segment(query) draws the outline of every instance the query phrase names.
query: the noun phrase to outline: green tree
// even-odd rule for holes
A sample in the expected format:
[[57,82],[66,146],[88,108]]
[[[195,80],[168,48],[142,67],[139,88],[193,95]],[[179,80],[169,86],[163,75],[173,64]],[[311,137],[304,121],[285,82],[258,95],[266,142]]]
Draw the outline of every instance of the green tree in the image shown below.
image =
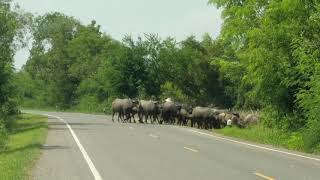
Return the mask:
[[68,108],[73,104],[75,95],[74,93],[78,83],[78,80],[71,75],[69,71],[70,66],[74,63],[68,53],[68,46],[70,42],[74,37],[79,29],[80,25],[78,21],[70,17],[57,13],[53,13],[42,16],[36,18],[34,23],[33,34],[34,42],[31,50],[31,54],[26,66],[26,71],[31,74],[32,78],[39,78],[44,81],[47,91],[46,97],[48,105],[54,106],[58,106],[61,108]]
[[3,127],[9,128],[13,121],[12,116],[16,114],[17,112],[16,106],[14,100],[13,101],[15,95],[13,85],[12,83],[13,79],[13,57],[16,49],[15,38],[19,39],[18,37],[20,30],[23,26],[23,25],[19,18],[19,14],[12,9],[10,5],[10,1],[1,1],[0,4],[0,53],[0,113],[0,132]]
[[[299,77],[299,81],[296,81],[294,85],[301,87],[297,94],[297,102],[303,113],[303,117],[307,119],[307,128],[305,131],[305,141],[308,149],[312,152],[312,148],[316,147],[318,152],[320,149],[320,137],[319,133],[320,127],[320,122],[318,118],[318,113],[320,109],[320,98],[319,94],[320,90],[320,65],[319,61],[320,57],[320,50],[319,52],[320,42],[319,32],[320,26],[320,4],[317,4],[314,8],[309,17],[305,20],[304,29],[302,36],[298,37],[293,43],[293,56],[297,59],[294,74]],[[288,82],[292,82],[292,80]]]

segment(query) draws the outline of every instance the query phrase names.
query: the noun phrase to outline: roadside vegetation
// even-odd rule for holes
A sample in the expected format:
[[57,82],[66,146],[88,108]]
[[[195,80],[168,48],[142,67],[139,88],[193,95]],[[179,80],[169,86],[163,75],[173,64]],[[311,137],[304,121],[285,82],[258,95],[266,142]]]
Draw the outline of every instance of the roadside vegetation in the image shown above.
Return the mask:
[[8,133],[12,131],[16,119],[19,112],[17,104],[17,93],[16,88],[18,88],[14,86],[14,79],[13,58],[15,51],[24,43],[21,43],[23,38],[23,30],[26,24],[27,18],[29,16],[25,16],[17,12],[17,9],[11,7],[7,1],[0,1],[0,152],[4,147],[8,137]]
[[10,133],[6,136],[8,136],[6,144],[0,152],[0,180],[26,180],[31,179],[32,174],[31,173],[32,169],[39,157],[40,153],[40,148],[44,143],[46,139],[48,129],[47,124],[47,117],[37,115],[23,114],[22,113],[16,121],[12,128]]
[[15,74],[13,66],[13,58],[16,50],[24,45],[23,39],[24,39],[23,35],[27,25],[29,24],[30,16],[20,11],[17,7],[13,7],[10,5],[10,1],[0,1],[0,179],[5,180],[30,179],[30,172],[40,153],[41,144],[43,144],[46,137],[47,129],[47,122],[45,117],[29,115],[21,115],[18,106],[18,93],[17,89],[20,87],[15,86]]
[[301,132],[291,132],[291,133],[287,131],[276,129],[267,128],[263,126],[259,125],[258,125],[253,126],[248,128],[242,129],[235,127],[228,127],[221,129],[217,129],[213,131],[216,133],[221,134],[227,136],[238,138],[258,143],[272,145],[276,147],[280,147],[285,148],[291,150],[304,152],[312,152],[316,154],[320,154],[320,148],[318,147],[315,148],[310,151],[310,149],[307,149],[304,143],[303,138],[303,133]]
[[[46,14],[28,19],[10,8],[8,1],[1,1],[0,64],[0,136],[5,137],[16,112],[15,103],[27,108],[50,108],[62,110],[75,110],[85,112],[110,112],[111,102],[117,97],[162,100],[168,97],[193,106],[211,106],[242,111],[254,110],[260,112],[259,126],[243,130],[232,129],[220,130],[233,134],[243,134],[248,137],[252,135],[264,142],[273,142],[273,134],[288,136],[288,143],[278,143],[290,148],[291,144],[299,144],[302,140],[304,150],[308,152],[317,152],[320,146],[320,121],[318,117],[320,109],[320,35],[320,3],[316,1],[287,0],[251,1],[208,0],[210,4],[222,9],[222,17],[224,21],[220,35],[216,39],[205,33],[201,39],[190,36],[180,42],[171,37],[161,39],[155,34],[149,34],[136,38],[128,36],[119,41],[102,32],[97,22],[93,20],[90,24],[83,24],[75,18],[56,12]],[[15,49],[14,38],[19,36],[19,31],[26,23],[33,40],[30,57],[21,71],[14,73],[12,67],[12,59]],[[259,128],[265,129],[266,135],[256,134]],[[301,145],[293,145],[294,149],[299,149]]]

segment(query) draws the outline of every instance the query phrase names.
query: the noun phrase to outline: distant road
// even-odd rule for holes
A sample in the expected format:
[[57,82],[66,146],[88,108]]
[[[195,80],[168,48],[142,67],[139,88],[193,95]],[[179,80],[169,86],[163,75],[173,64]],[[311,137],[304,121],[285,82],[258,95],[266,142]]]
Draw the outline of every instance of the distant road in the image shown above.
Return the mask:
[[142,180],[255,180],[259,179],[274,180],[320,180],[320,164],[319,157],[310,156],[293,153],[293,155],[273,151],[210,136],[207,132],[195,129],[161,125],[130,124],[112,123],[110,116],[80,114],[76,113],[66,113],[26,111],[32,113],[49,115],[49,132],[46,144],[43,147],[43,153],[33,172],[34,179],[45,180]]

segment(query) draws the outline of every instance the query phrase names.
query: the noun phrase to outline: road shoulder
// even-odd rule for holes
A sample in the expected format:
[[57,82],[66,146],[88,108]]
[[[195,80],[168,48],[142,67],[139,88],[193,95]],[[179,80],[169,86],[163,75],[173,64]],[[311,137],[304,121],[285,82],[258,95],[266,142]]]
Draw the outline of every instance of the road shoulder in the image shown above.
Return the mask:
[[92,175],[84,159],[83,158],[79,149],[67,127],[66,124],[55,118],[49,116],[48,121],[49,128],[48,135],[46,142],[42,148],[42,153],[41,157],[36,166],[33,173],[34,178],[38,180],[54,180],[58,179],[61,180],[66,179],[70,180],[87,179],[93,179]]

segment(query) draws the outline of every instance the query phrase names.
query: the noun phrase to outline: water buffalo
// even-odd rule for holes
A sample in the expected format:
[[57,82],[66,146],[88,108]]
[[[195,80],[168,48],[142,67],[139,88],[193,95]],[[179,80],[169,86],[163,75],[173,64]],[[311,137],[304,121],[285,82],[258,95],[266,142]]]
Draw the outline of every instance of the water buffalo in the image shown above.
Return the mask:
[[217,113],[215,109],[206,107],[198,107],[200,106],[193,108],[192,115],[191,126],[194,127],[197,122],[198,128],[207,129],[212,129],[213,127],[217,127],[220,125],[217,119]]
[[123,99],[117,99],[119,98],[115,99],[112,103],[112,120],[114,123],[114,115],[117,114],[118,114],[118,122],[123,119],[122,103]]
[[255,114],[249,114],[244,118],[244,122],[243,122],[245,126],[248,126],[257,124],[259,120],[259,116]]
[[178,113],[178,118],[177,116],[178,121],[178,125],[182,126],[186,126],[187,124],[188,115],[189,115],[186,109],[182,108]]
[[161,113],[162,121],[160,123],[173,124],[175,123],[175,118],[176,118],[178,114],[181,109],[181,105],[175,103],[171,101],[165,101],[162,106]]
[[221,122],[221,126],[226,126],[229,120],[229,126],[230,124],[232,125],[236,125],[240,127],[242,126],[241,123],[242,125],[241,121],[240,116],[238,113],[230,112],[222,112],[218,114],[217,119]]
[[151,122],[152,123],[153,123],[158,120],[159,106],[157,101],[153,101],[151,100],[147,101],[143,100],[140,100],[139,105],[139,118],[142,123],[143,121],[143,115],[145,118],[145,123],[147,123],[150,116]]
[[139,116],[139,107],[138,106],[134,106],[132,109],[132,113],[131,117],[133,118],[134,123],[136,123],[135,119],[135,115],[138,114]]
[[192,113],[192,109],[191,107],[184,104],[182,104],[180,111],[179,110],[177,118],[178,120],[178,125],[185,126],[187,126],[188,120],[189,118],[190,120],[190,116]]
[[[119,120],[126,121],[130,120],[130,123],[133,113],[133,109],[136,104],[137,101],[129,99],[120,99],[116,98],[112,103],[112,121],[114,121],[114,116],[117,112],[118,114],[118,122]],[[125,116],[125,120],[124,118]]]

